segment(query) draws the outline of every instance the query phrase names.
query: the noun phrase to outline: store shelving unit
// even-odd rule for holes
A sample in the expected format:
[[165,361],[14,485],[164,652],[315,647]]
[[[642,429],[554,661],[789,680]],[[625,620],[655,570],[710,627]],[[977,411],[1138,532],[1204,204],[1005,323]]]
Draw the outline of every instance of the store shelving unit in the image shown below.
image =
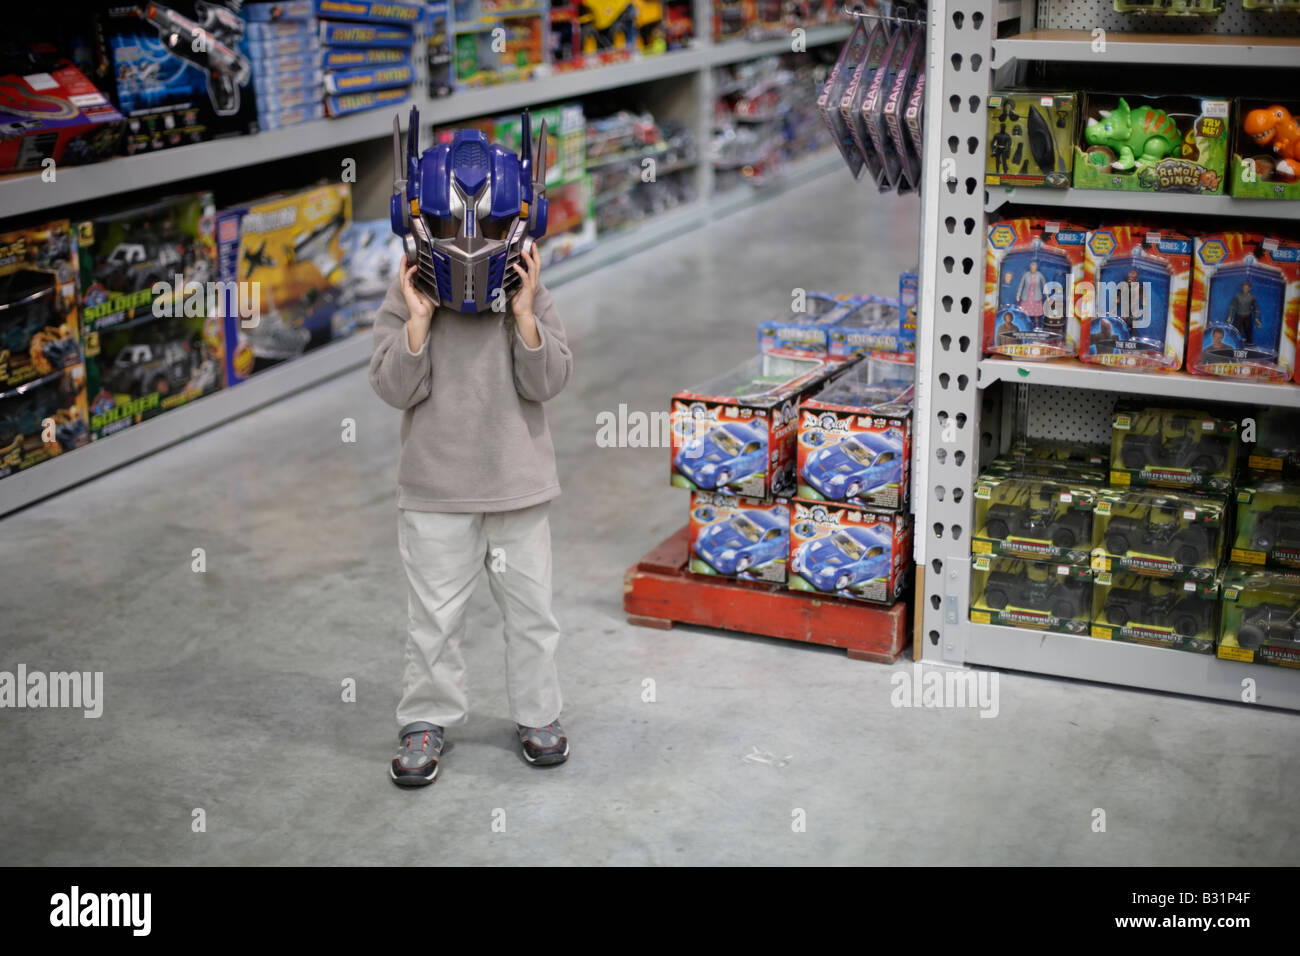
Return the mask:
[[[930,73],[926,102],[928,170],[923,196],[914,494],[922,610],[918,645],[924,660],[945,666],[981,665],[1300,710],[1300,674],[1284,668],[1231,662],[1209,656],[1100,639],[973,623],[969,619],[971,571],[969,540],[974,521],[973,485],[981,458],[997,450],[1016,413],[1038,423],[1048,437],[1078,437],[1079,424],[1119,394],[1212,400],[1252,406],[1300,407],[1300,386],[1228,381],[1184,374],[1150,375],[1087,368],[1075,362],[1029,363],[982,357],[979,336],[984,290],[984,255],[988,217],[1005,205],[1126,210],[1219,217],[1295,219],[1294,203],[1080,190],[984,189],[986,94],[1020,64],[1036,61],[1189,65],[1263,69],[1300,68],[1300,38],[1256,35],[1274,27],[1300,33],[1300,25],[1227,13],[1216,20],[1182,24],[1177,35],[1124,32],[1142,20],[1113,12],[1110,0],[1049,0],[1019,3],[1021,33],[998,40],[999,24],[1014,18],[1013,5],[985,0],[932,0],[930,7]],[[1105,30],[1105,49],[1097,49],[1093,27]],[[1095,429],[1101,420],[1085,422],[1081,430]]]

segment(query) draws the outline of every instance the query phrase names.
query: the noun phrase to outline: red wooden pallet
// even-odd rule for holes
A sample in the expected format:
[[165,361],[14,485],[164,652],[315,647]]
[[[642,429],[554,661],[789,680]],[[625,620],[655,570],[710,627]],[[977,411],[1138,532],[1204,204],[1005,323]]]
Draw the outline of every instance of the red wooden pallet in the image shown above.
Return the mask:
[[689,527],[681,528],[626,571],[624,582],[624,607],[630,624],[669,630],[675,623],[691,624],[845,648],[850,658],[892,663],[904,649],[908,636],[907,604],[901,602],[889,607],[878,607],[846,599],[788,590],[777,585],[692,574],[686,570],[689,553]]

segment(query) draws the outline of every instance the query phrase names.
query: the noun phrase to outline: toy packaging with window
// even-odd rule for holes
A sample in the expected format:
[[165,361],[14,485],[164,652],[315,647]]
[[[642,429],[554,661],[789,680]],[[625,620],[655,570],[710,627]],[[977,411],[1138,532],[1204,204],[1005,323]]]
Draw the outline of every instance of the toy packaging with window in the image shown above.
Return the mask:
[[86,399],[86,367],[78,363],[8,391],[0,392],[0,479],[87,444],[90,439]]
[[1216,641],[1219,582],[1217,577],[1204,581],[1186,581],[1162,579],[1123,571],[1097,571],[1094,577],[1091,635],[1098,638],[1201,653],[1212,653]]
[[910,270],[900,274],[898,300],[899,328],[899,351],[915,351],[918,298],[918,273]]
[[69,221],[59,220],[33,227],[0,233],[0,394],[81,363],[82,358],[77,296],[79,267]]
[[1077,188],[1219,195],[1223,193],[1230,133],[1229,100],[1182,95],[1148,95],[1089,93],[1085,97],[1084,120],[1075,149],[1072,184]]
[[1070,92],[1006,90],[993,93],[988,97],[988,146],[984,182],[986,186],[1044,186],[1065,189],[1070,183],[1078,121],[1077,94]]
[[1054,220],[1023,218],[992,223],[988,229],[983,320],[983,345],[985,353],[1029,360],[1042,360],[1075,356],[1079,350],[1081,309],[1076,297],[1083,291],[1076,287],[1084,275],[1084,249],[1087,232],[1083,228]]
[[911,561],[911,517],[905,512],[879,512],[835,505],[829,503],[815,504],[796,501],[791,504],[789,588],[889,605],[904,594]]
[[4,95],[0,108],[0,171],[42,168],[46,160],[52,160],[58,167],[102,161],[117,153],[124,129],[124,118],[103,93],[69,61],[34,56],[22,64],[22,72],[0,77]]
[[1229,566],[1223,581],[1221,616],[1217,656],[1222,659],[1300,668],[1300,582],[1294,574],[1275,570],[1253,568],[1235,564]]
[[972,589],[970,616],[972,622],[1086,635],[1090,624],[1092,597],[1092,571],[1086,566],[1046,561],[1035,561],[981,554],[972,557]]
[[829,356],[842,358],[861,353],[902,351],[904,345],[899,336],[899,308],[897,298],[868,295],[857,298],[854,310],[827,329],[827,348]]
[[790,503],[783,499],[757,500],[709,492],[695,491],[690,496],[690,551],[689,570],[695,573],[785,584],[789,549]]
[[855,314],[863,305],[862,297],[851,295],[799,290],[790,310],[780,317],[761,321],[758,330],[759,352],[766,354],[824,356],[829,355],[831,327]]
[[1093,511],[1097,489],[1088,485],[1009,476],[985,475],[975,484],[975,524],[971,547],[972,554],[989,554],[1089,566],[1093,535]]
[[1252,431],[1243,423],[1239,456],[1245,455],[1246,474],[1250,480],[1300,479],[1300,412],[1263,407],[1254,414],[1254,427]]
[[1083,362],[1137,371],[1178,369],[1182,366],[1187,330],[1188,299],[1192,270],[1192,238],[1174,230],[1133,224],[1100,227],[1088,233],[1085,252],[1085,279],[1092,296],[1084,299],[1079,357]]
[[916,375],[914,350],[902,352],[866,352],[862,361],[867,371],[867,383],[873,385],[889,383],[897,383],[914,384]]
[[859,365],[800,403],[797,448],[797,498],[814,503],[823,501],[884,510],[899,510],[907,507],[909,497],[913,391],[911,384],[869,385],[865,366]]
[[1300,568],[1300,482],[1267,481],[1238,485],[1236,493],[1236,535],[1231,548],[1230,557],[1233,562],[1258,566],[1264,565]]
[[1235,135],[1230,168],[1228,191],[1238,198],[1294,200],[1300,199],[1300,102],[1293,100],[1280,101],[1243,99],[1235,102],[1233,111]]
[[1188,370],[1196,374],[1259,379],[1289,379],[1296,370],[1297,325],[1300,321],[1300,241],[1256,232],[1221,232],[1201,234],[1195,242],[1193,285],[1189,311]]
[[701,385],[677,393],[672,399],[670,415],[671,453],[671,482],[674,486],[760,498],[789,496],[794,492],[798,401],[848,366],[837,360],[759,354],[728,372]]
[[1126,571],[1145,575],[1203,582],[1213,580],[1222,563],[1228,514],[1227,501],[1223,495],[1210,493],[1199,494],[1109,488],[1098,490],[1094,511],[1092,568],[1097,571]]
[[1238,422],[1226,412],[1217,413],[1206,409],[1148,407],[1121,400],[1113,415],[1110,479],[1112,485],[1225,491],[1231,488],[1236,469],[1238,446]]

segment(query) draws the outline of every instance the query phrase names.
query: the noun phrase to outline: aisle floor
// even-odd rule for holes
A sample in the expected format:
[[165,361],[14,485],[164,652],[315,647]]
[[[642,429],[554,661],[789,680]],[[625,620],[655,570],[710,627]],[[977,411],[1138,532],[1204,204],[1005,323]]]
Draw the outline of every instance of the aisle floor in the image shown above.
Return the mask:
[[[706,378],[754,352],[756,320],[782,310],[793,288],[889,291],[916,245],[917,200],[855,194],[846,216],[847,178],[842,171],[555,290],[579,364],[573,385],[548,407],[565,489],[553,512],[557,610],[566,634],[559,654],[573,758],[563,767],[537,771],[522,762],[505,706],[499,614],[482,584],[472,604],[468,653],[475,716],[452,740],[436,785],[411,793],[387,780],[405,615],[405,585],[396,550],[394,487],[398,419],[356,371],[0,521],[4,669],[103,671],[104,715],[91,721],[70,710],[0,711],[0,804],[6,821],[0,864],[767,864],[1297,864],[1294,794],[1300,790],[1294,714],[1017,674],[1000,675],[999,713],[891,707],[896,667],[850,661],[840,651],[685,628],[665,632],[629,627],[621,610],[623,570],[686,520],[686,493],[668,486],[665,450],[597,447],[598,412],[662,409],[674,389]],[[341,442],[341,422],[355,419],[357,442]],[[207,570],[191,569],[201,547]]]

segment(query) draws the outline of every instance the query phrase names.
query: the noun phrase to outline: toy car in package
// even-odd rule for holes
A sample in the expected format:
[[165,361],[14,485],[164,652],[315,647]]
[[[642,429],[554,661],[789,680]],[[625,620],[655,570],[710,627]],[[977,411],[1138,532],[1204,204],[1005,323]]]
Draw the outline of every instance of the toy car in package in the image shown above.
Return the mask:
[[863,18],[855,18],[855,22],[849,37],[830,72],[819,96],[817,105],[836,145],[855,179],[862,175],[863,157],[839,109],[839,105],[852,78],[855,69],[865,52],[867,40],[867,30]]
[[986,186],[1041,186],[1066,189],[1070,182],[1078,114],[1078,97],[1076,93],[1021,90],[1004,90],[988,96],[988,146],[984,182]]
[[1217,655],[1223,659],[1300,668],[1300,578],[1289,572],[1230,565],[1223,582],[1221,615]]
[[875,75],[882,65],[889,45],[889,32],[883,23],[875,21],[870,28],[864,48],[852,68],[852,77],[839,102],[839,110],[871,180],[882,192],[888,190],[889,186],[882,159],[874,144],[873,133],[862,112],[862,105],[867,92],[871,89]]
[[69,221],[65,219],[0,234],[0,395],[82,361],[78,305],[77,258]]
[[1097,489],[1088,485],[1007,476],[985,475],[975,485],[975,526],[971,548],[973,554],[992,554],[1089,566],[1093,537],[1093,510]]
[[1092,624],[1090,632],[1093,637],[1201,653],[1212,653],[1216,639],[1219,581],[1217,577],[1204,582],[1167,580],[1126,572],[1099,571],[1094,576]]
[[1298,373],[1296,359],[1297,326],[1300,321],[1300,242],[1257,232],[1219,232],[1199,235],[1196,239],[1188,341],[1188,370],[1196,374],[1259,379],[1288,379]]
[[1238,448],[1238,422],[1226,415],[1203,409],[1145,407],[1122,401],[1115,410],[1112,422],[1111,483],[1117,486],[1136,486],[1225,491],[1231,487],[1234,479]]
[[1087,233],[1083,228],[1055,220],[1022,218],[994,222],[988,227],[983,337],[985,353],[1038,361],[1077,355],[1079,347],[1082,303],[1077,300],[1083,290],[1078,285],[1084,274],[1084,249]]
[[788,557],[790,512],[789,502],[783,499],[758,500],[696,490],[690,497],[690,551],[689,570],[695,573],[733,577],[741,579],[785,583]]
[[789,588],[885,604],[891,604],[904,593],[911,561],[911,517],[905,512],[881,512],[827,504],[812,504],[796,501],[791,505]]
[[1086,634],[1090,623],[1092,599],[1092,572],[1086,566],[976,554],[972,559],[972,591],[970,615],[971,622],[1019,627],[1076,634]]
[[1151,490],[1142,491],[1109,488],[1098,491],[1094,513],[1094,545],[1092,566],[1095,571],[1126,571],[1148,575],[1203,582],[1213,580],[1222,562],[1228,503],[1223,495],[1211,494],[1183,494]]
[[899,334],[900,324],[898,300],[892,297],[866,295],[857,298],[854,309],[827,329],[827,351],[830,356],[842,358],[861,353],[901,351],[905,345]]
[[1092,296],[1084,299],[1080,358],[1083,362],[1135,370],[1176,370],[1182,366],[1187,329],[1188,292],[1191,284],[1192,238],[1177,231],[1140,225],[1103,226],[1088,233],[1085,251],[1085,279]]
[[1232,561],[1247,564],[1300,568],[1300,483],[1275,481],[1238,485],[1237,492],[1236,536],[1230,554]]
[[862,306],[862,297],[851,295],[799,290],[794,298],[790,309],[781,316],[761,322],[758,331],[760,353],[826,356],[829,350],[828,329],[850,315]]

